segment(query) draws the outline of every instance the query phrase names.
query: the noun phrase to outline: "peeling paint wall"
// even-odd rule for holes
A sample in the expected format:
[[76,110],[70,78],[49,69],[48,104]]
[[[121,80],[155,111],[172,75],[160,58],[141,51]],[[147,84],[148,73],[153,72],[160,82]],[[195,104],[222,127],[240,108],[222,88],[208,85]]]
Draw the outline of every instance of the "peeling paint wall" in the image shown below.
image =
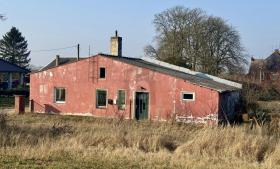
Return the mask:
[[[62,113],[88,115],[107,117],[118,117],[123,116],[126,118],[134,118],[134,108],[135,92],[142,91],[149,92],[149,119],[163,121],[168,120],[172,117],[177,117],[178,121],[182,117],[189,119],[187,120],[202,122],[213,120],[217,120],[219,105],[219,92],[190,83],[181,79],[157,72],[147,69],[120,62],[104,56],[97,56],[64,65],[41,72],[31,74],[30,81],[30,97],[34,102],[34,108],[35,112]],[[96,108],[96,89],[103,89],[107,90],[107,99],[116,100],[118,88],[126,90],[126,109],[122,111],[118,110],[117,105],[113,105],[107,104],[107,108],[100,109]],[[66,90],[66,99],[65,103],[54,103],[54,87],[64,87]],[[186,101],[182,100],[182,91],[195,92],[195,101]],[[99,67],[106,67],[106,79],[98,79],[98,73]]]
[[218,115],[216,114],[208,114],[208,115],[200,117],[195,117],[191,115],[189,116],[176,116],[176,121],[186,123],[196,123],[211,124],[217,124],[218,122]]

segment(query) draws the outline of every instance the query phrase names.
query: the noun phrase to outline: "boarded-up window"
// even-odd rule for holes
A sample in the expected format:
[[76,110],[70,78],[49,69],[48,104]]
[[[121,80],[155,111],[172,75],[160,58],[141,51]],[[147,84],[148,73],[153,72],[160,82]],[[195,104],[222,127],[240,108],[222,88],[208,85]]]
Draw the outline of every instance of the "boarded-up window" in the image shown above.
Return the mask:
[[187,101],[194,101],[195,99],[195,94],[192,92],[182,92],[182,100]]
[[125,98],[126,100],[125,96],[126,98],[125,94],[125,90],[118,90],[118,96],[117,101],[118,109],[120,110],[124,110],[125,108]]
[[64,88],[58,87],[60,88],[55,88],[55,102],[58,103],[64,103],[65,101],[66,96],[66,92],[65,88]]
[[106,69],[104,67],[100,67],[99,72],[99,78],[104,79],[105,79],[106,75]]
[[99,108],[105,108],[107,105],[107,92],[108,91],[99,89],[97,90],[96,91],[96,107]]

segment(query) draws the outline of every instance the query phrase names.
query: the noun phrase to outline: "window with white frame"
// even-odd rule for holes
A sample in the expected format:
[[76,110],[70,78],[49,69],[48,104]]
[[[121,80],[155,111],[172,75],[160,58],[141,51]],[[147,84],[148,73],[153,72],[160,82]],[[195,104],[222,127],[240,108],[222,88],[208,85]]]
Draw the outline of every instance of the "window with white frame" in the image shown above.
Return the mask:
[[187,101],[194,101],[195,99],[195,93],[193,92],[182,92],[182,100]]
[[55,87],[55,89],[54,93],[55,97],[54,98],[56,103],[65,103],[66,97],[66,92],[65,88],[59,87]]

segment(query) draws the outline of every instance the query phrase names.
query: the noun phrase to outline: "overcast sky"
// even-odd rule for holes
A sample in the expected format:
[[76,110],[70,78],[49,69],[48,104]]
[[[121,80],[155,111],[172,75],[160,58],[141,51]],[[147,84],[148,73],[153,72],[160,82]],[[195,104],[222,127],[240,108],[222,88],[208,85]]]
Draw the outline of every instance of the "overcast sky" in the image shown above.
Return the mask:
[[109,53],[109,40],[116,29],[123,38],[123,55],[133,57],[139,57],[143,55],[143,49],[145,45],[152,43],[155,32],[152,22],[154,15],[166,9],[179,5],[191,8],[201,8],[206,11],[209,15],[219,16],[225,19],[239,31],[242,39],[243,44],[249,54],[258,58],[265,57],[269,55],[275,48],[279,48],[280,44],[280,32],[279,11],[280,1],[274,0],[236,0],[232,1],[228,0],[135,0],[51,0],[0,0],[0,12],[6,15],[8,19],[4,22],[0,22],[0,36],[2,36],[14,26],[18,28],[29,42],[29,49],[35,51],[31,53],[32,64],[39,65],[45,65],[53,59],[57,53],[64,57],[75,57],[77,52],[75,48],[58,51],[46,52],[35,52],[36,50],[60,48],[71,46],[81,43],[81,56],[88,56],[88,49],[90,44],[92,55],[100,52]]

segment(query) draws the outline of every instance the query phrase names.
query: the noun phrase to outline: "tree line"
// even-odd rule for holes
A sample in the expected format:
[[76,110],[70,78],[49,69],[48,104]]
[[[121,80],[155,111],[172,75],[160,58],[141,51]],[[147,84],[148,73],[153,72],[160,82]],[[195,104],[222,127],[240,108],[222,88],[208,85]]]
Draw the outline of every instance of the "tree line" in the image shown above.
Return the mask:
[[[23,37],[21,32],[15,27],[12,27],[10,31],[5,34],[0,41],[0,58],[9,62],[28,69],[29,68],[30,58],[29,59],[30,52],[28,49],[28,44],[26,39],[25,41],[25,37]],[[6,20],[5,15],[1,14],[0,15],[0,20]]]
[[[151,57],[173,64],[191,69],[191,70],[203,72],[215,75],[219,75],[223,73],[235,73],[242,72],[247,62],[247,56],[241,43],[240,36],[237,30],[226,22],[223,18],[214,16],[207,15],[206,12],[198,8],[191,9],[180,6],[176,6],[176,7],[168,9],[160,13],[155,15],[153,22],[157,33],[155,37],[156,45],[149,45],[144,48],[145,55]],[[18,29],[13,26],[10,31],[4,35],[0,42],[0,58],[1,58],[26,68],[29,66],[30,59],[29,56],[30,52],[27,48],[27,42]],[[4,15],[0,13],[0,20],[6,19]]]
[[241,44],[240,36],[237,30],[226,22],[225,20],[219,17],[211,16],[207,15],[203,10],[197,8],[193,9],[186,8],[181,6],[172,8],[155,15],[153,22],[157,34],[155,38],[156,44],[155,46],[149,45],[144,48],[145,55],[151,57],[173,64],[191,69],[195,71],[199,71],[215,75],[219,75],[225,72],[230,73],[242,72],[247,62],[247,56],[244,49]]

